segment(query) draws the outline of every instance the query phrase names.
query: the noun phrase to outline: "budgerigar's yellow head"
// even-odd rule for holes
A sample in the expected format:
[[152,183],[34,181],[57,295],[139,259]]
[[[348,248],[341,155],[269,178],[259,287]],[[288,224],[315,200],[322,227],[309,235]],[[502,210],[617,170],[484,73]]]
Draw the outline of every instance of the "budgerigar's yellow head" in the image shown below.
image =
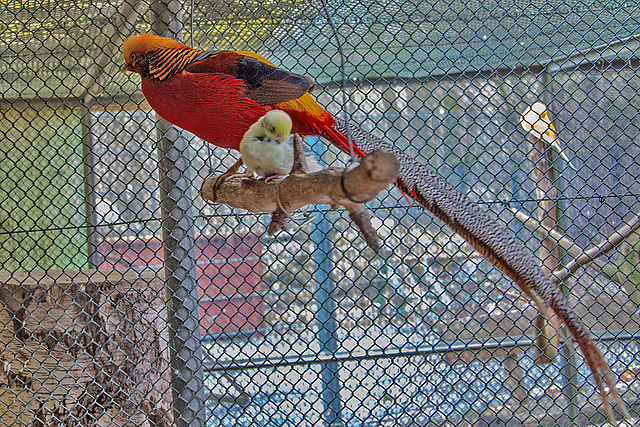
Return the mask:
[[286,112],[279,110],[269,110],[260,120],[266,135],[270,137],[274,137],[288,139],[292,129],[292,121],[290,117]]
[[521,117],[520,123],[523,129],[530,135],[536,138],[541,139],[555,148],[562,157],[572,169],[577,170],[571,162],[569,158],[559,144],[557,138],[556,130],[550,118],[547,106],[541,102],[536,102],[526,109]]

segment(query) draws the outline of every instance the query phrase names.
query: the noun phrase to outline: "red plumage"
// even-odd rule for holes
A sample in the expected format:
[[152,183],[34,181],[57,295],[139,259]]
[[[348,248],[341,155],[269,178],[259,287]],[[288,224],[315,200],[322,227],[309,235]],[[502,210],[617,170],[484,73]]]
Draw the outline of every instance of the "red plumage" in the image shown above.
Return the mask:
[[182,72],[164,81],[147,78],[142,78],[142,90],[150,105],[160,116],[171,123],[196,135],[204,140],[223,148],[238,150],[241,139],[248,128],[266,113],[266,109],[243,95],[243,82],[225,74],[196,74]]

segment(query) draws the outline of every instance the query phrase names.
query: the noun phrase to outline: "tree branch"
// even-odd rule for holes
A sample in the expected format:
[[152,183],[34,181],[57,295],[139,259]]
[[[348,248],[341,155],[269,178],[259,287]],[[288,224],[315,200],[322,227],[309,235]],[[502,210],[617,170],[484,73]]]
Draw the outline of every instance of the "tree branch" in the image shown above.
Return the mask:
[[242,175],[235,175],[218,182],[219,175],[205,179],[201,189],[201,194],[204,199],[217,203],[223,203],[235,208],[243,209],[256,213],[272,213],[272,221],[268,229],[269,235],[286,228],[286,222],[291,212],[310,204],[328,204],[333,206],[340,205],[346,208],[352,219],[360,229],[367,244],[377,253],[381,247],[370,221],[370,214],[364,204],[390,185],[397,179],[400,164],[394,155],[381,150],[377,150],[365,156],[357,167],[347,171],[343,168],[330,168],[314,173],[305,173],[304,160],[301,148],[301,138],[296,134],[294,141],[294,167],[291,174],[283,178],[270,180],[256,179]]
[[512,211],[517,219],[533,232],[539,232],[541,229],[545,231],[544,239],[561,246],[565,250],[572,256],[576,258],[580,256],[584,253],[584,249],[571,240],[554,229],[547,226],[536,219],[515,208],[511,208]]
[[597,245],[585,251],[566,265],[565,268],[555,271],[550,277],[553,282],[558,284],[577,271],[582,266],[605,254],[621,243],[636,230],[640,227],[640,215],[637,215],[623,226]]

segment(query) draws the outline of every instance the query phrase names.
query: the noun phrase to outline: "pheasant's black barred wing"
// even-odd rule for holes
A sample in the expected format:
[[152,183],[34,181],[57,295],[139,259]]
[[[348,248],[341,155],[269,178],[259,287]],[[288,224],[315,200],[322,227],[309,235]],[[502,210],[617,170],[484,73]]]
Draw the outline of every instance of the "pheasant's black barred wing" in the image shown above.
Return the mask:
[[314,83],[307,77],[278,68],[256,57],[249,56],[250,52],[235,51],[207,52],[202,52],[184,69],[191,73],[220,73],[232,76],[242,81],[245,87],[245,95],[260,105],[270,105],[289,101],[297,99],[313,89]]
[[[544,274],[538,261],[532,253],[521,244],[505,225],[497,220],[427,166],[417,161],[389,143],[363,130],[350,125],[348,130],[355,144],[366,153],[379,149],[394,153],[401,165],[397,185],[403,191],[415,199],[453,230],[467,240],[480,253],[514,281],[526,294],[532,298],[542,313],[546,315],[548,306],[560,317],[580,347],[592,372],[610,418],[613,416],[603,384],[603,380],[610,388],[615,400],[627,418],[631,418],[625,405],[616,391],[613,376],[610,369],[582,321],[572,309],[560,288]],[[346,134],[346,127],[343,119],[336,118],[335,129]],[[536,294],[544,300],[544,307],[540,302]]]

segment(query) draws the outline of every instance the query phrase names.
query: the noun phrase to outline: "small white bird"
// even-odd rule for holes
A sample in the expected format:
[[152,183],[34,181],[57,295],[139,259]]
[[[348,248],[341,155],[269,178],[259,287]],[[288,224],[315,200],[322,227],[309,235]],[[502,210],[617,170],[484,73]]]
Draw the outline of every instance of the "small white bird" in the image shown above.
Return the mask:
[[247,174],[256,174],[261,177],[267,178],[279,175],[286,175],[290,173],[293,165],[293,137],[291,136],[292,122],[288,114],[280,110],[270,110],[247,130],[240,144],[240,150]]
[[540,139],[541,138],[548,144],[555,148],[572,169],[576,170],[576,169],[562,149],[559,144],[554,126],[549,117],[548,110],[545,104],[541,102],[536,102],[531,106],[526,109],[521,117],[521,125],[524,130],[536,138]]

